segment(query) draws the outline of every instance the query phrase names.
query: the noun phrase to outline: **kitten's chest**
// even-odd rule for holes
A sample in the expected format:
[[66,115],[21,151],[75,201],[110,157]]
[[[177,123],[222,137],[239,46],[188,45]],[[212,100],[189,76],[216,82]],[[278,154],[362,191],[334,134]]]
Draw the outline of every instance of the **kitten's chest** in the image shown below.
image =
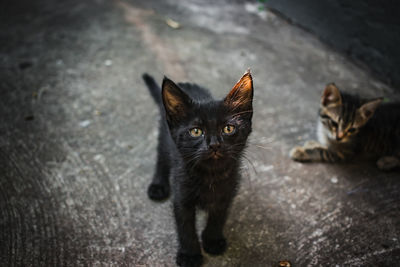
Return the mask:
[[220,205],[230,200],[234,194],[237,184],[236,179],[223,178],[219,177],[215,179],[205,179],[204,182],[199,189],[198,202],[198,206],[203,209],[216,209]]
[[216,186],[211,184],[209,185],[205,185],[201,187],[199,191],[198,202],[199,207],[203,209],[208,209],[214,207],[220,200],[221,192],[219,195],[218,192],[221,189],[214,187]]
[[320,143],[325,146],[328,146],[329,142],[328,141],[328,137],[329,133],[327,131],[324,127],[320,120],[318,120],[317,123],[317,138]]

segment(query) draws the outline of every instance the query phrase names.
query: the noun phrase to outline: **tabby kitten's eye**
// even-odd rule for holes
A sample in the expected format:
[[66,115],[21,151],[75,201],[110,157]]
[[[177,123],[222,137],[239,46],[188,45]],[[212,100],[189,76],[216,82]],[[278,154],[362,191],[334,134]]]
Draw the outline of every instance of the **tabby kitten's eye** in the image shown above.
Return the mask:
[[339,127],[338,126],[338,124],[334,121],[332,120],[330,121],[332,126],[335,128]]
[[357,130],[354,128],[350,128],[348,131],[348,133],[353,133]]
[[230,135],[234,133],[235,131],[235,126],[231,125],[226,125],[223,130],[224,133],[228,135]]
[[192,137],[198,137],[202,136],[203,132],[200,128],[194,127],[196,128],[192,128],[189,132]]

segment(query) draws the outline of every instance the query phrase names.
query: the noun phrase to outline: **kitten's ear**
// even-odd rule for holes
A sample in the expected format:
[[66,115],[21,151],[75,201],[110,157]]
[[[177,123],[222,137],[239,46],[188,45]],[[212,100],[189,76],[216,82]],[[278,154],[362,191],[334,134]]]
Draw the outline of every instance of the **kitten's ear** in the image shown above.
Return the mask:
[[225,105],[234,110],[245,110],[252,111],[253,87],[253,83],[251,74],[249,69],[235,85],[230,92],[226,97],[224,101]]
[[339,90],[334,83],[329,83],[325,88],[321,97],[321,106],[326,107],[333,107],[340,106],[342,103],[342,98]]
[[179,121],[179,119],[185,116],[190,106],[191,100],[188,95],[181,90],[175,83],[166,77],[164,77],[162,85],[162,97],[168,121]]
[[355,126],[360,127],[364,125],[373,115],[383,100],[383,98],[379,98],[371,100],[364,104],[357,110],[355,120]]

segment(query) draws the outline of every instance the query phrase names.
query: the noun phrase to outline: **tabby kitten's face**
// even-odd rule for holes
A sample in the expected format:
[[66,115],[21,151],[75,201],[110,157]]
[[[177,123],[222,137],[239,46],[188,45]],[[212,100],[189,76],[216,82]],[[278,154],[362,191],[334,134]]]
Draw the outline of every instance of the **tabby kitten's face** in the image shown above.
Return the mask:
[[202,165],[206,167],[215,169],[219,167],[225,167],[233,161],[238,160],[245,146],[247,138],[251,131],[252,106],[253,88],[251,75],[248,71],[233,88],[223,101],[211,101],[206,103],[198,102],[192,99],[182,90],[170,80],[165,80],[163,84],[163,98],[166,115],[167,120],[171,134],[179,151],[187,165]]
[[319,133],[325,136],[330,141],[342,143],[348,142],[355,138],[362,128],[373,115],[376,109],[380,104],[382,100],[381,98],[366,101],[362,101],[359,99],[349,95],[341,94],[338,88],[333,84],[328,84],[323,93],[321,99],[321,105],[319,113],[320,126]]

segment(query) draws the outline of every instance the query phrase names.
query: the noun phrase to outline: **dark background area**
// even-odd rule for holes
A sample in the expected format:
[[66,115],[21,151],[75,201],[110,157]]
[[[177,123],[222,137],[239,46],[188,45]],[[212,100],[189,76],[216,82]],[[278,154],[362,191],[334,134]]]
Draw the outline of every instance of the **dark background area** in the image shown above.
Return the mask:
[[399,90],[400,86],[400,11],[400,5],[398,1],[392,0],[385,1],[371,0],[355,0],[351,1],[343,0],[304,0],[300,1],[282,0],[271,0],[265,1],[267,6],[280,14],[291,22],[307,30],[314,34],[324,42],[346,55],[358,64],[369,70],[380,79],[393,86]]

